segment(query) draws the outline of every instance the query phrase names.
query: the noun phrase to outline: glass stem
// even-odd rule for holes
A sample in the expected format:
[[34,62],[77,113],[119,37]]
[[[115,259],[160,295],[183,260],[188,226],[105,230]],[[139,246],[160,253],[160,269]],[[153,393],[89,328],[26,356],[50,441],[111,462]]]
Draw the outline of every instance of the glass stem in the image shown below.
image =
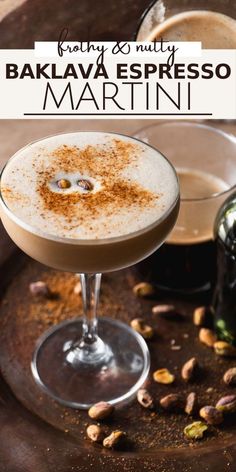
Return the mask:
[[101,274],[80,274],[81,286],[82,290],[83,312],[82,335],[79,340],[71,345],[66,353],[66,360],[75,368],[82,363],[87,364],[92,364],[94,365],[105,360],[107,360],[110,355],[108,348],[98,335],[97,328],[97,310],[99,299],[101,279]]
[[97,309],[99,301],[100,290],[101,282],[101,274],[80,274],[81,286],[82,290],[83,312],[83,326],[82,339],[85,344],[90,344],[95,343],[98,337],[97,334]]

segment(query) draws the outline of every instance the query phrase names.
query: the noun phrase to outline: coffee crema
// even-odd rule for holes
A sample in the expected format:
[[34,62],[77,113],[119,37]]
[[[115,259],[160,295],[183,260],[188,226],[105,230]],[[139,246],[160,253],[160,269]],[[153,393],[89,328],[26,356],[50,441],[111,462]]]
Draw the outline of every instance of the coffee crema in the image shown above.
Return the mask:
[[145,39],[148,41],[153,41],[162,38],[167,41],[201,41],[203,49],[236,49],[236,21],[232,18],[220,13],[209,11],[195,10],[197,11],[187,11],[172,16],[156,26]]

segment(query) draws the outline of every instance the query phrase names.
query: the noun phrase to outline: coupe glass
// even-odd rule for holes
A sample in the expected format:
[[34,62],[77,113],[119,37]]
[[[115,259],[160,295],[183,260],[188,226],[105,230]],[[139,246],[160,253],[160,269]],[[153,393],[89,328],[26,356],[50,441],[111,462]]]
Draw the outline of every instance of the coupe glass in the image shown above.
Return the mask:
[[[173,173],[173,179],[176,189],[175,197],[163,215],[153,223],[138,231],[121,236],[102,239],[74,239],[63,237],[57,237],[39,230],[26,223],[10,210],[1,193],[0,206],[0,214],[6,230],[15,243],[30,256],[49,267],[80,274],[82,288],[83,316],[64,322],[49,330],[38,340],[31,367],[34,378],[44,391],[63,404],[72,407],[87,408],[101,400],[114,404],[132,398],[148,376],[150,364],[148,348],[143,338],[126,324],[114,319],[102,317],[97,322],[97,313],[102,272],[109,272],[130,266],[143,259],[157,249],[163,242],[173,227],[177,217],[179,205],[179,190],[177,176],[171,164],[163,157],[169,170]],[[1,181],[9,164],[7,163],[1,174]],[[23,150],[19,150],[11,159],[15,159]],[[19,178],[22,172],[18,168]],[[131,141],[138,142],[133,137]],[[37,142],[41,145],[41,140]]]

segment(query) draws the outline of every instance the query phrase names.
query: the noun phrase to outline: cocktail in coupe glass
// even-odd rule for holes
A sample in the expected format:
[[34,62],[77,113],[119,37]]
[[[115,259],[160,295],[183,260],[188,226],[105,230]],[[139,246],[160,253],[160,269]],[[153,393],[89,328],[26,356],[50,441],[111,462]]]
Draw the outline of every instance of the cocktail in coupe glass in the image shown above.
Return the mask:
[[38,341],[32,362],[33,375],[38,384],[50,395],[62,403],[74,407],[86,408],[98,401],[103,400],[114,404],[132,397],[144,382],[149,372],[149,352],[144,339],[125,324],[113,319],[102,317],[98,325],[96,316],[100,289],[101,273],[117,270],[133,265],[153,252],[162,244],[173,227],[177,217],[179,205],[179,186],[174,168],[158,151],[136,139],[113,133],[91,132],[78,132],[49,137],[33,143],[18,151],[7,163],[1,174],[1,190],[0,209],[2,221],[9,235],[20,248],[33,258],[48,266],[65,271],[80,273],[81,277],[84,316],[64,322],[46,332]]

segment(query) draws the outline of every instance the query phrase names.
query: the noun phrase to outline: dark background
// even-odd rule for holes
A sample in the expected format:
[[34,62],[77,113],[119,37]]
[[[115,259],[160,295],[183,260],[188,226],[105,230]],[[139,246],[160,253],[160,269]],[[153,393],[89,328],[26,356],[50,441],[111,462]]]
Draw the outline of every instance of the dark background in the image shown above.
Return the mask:
[[59,33],[66,26],[69,30],[68,40],[76,40],[83,41],[92,40],[96,41],[107,40],[133,40],[136,31],[142,14],[152,1],[150,0],[37,0],[29,0],[13,11],[4,18],[0,24],[0,48],[34,48],[34,41],[58,41]]

